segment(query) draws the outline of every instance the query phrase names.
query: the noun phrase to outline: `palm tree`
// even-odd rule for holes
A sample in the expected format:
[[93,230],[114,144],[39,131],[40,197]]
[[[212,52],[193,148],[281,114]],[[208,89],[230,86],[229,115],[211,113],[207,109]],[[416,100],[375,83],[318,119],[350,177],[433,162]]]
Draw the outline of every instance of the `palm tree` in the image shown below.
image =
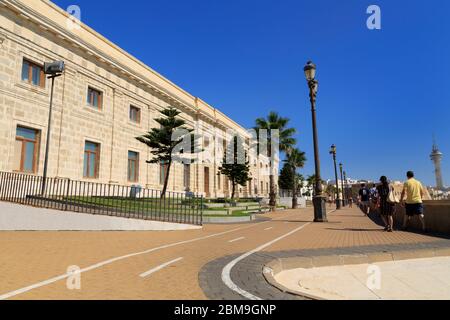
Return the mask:
[[[296,144],[296,140],[293,136],[297,133],[295,128],[288,128],[288,124],[291,119],[280,117],[277,112],[270,112],[267,119],[263,118],[256,119],[256,125],[255,129],[259,137],[259,130],[267,130],[267,146],[268,156],[271,162],[271,168],[272,168],[276,151],[277,150],[272,150],[272,142],[277,142],[281,151],[285,152],[291,148]],[[273,171],[272,169],[269,176],[270,182],[270,200],[269,204],[273,211],[276,207],[276,188],[274,179],[274,175],[279,173]],[[273,136],[271,130],[278,130],[279,132],[278,138]],[[272,139],[276,139],[279,141],[272,141]]]
[[304,152],[303,152],[298,149],[294,148],[287,151],[287,158],[285,162],[290,168],[294,177],[292,189],[293,196],[292,203],[292,208],[295,209],[298,207],[298,201],[299,185],[300,181],[299,180],[299,176],[296,169],[303,168],[306,161],[306,157]]

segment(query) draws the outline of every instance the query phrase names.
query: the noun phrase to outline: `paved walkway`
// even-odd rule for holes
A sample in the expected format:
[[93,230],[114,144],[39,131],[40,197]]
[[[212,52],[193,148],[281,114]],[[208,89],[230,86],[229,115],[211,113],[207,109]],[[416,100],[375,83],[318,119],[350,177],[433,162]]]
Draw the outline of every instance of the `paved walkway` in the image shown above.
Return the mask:
[[283,271],[275,276],[276,280],[285,287],[301,295],[306,295],[329,300],[393,300],[397,299],[408,300],[450,300],[450,257],[435,257],[430,258],[383,262],[372,264],[367,264],[310,268],[302,268]]
[[[330,215],[330,223],[312,224],[312,209],[265,214],[264,216],[273,220],[247,224],[229,225],[207,225],[201,230],[163,232],[0,232],[0,299],[193,299],[268,298],[272,296],[258,296],[259,292],[253,292],[248,286],[264,292],[274,290],[263,278],[254,278],[262,275],[262,264],[251,263],[247,269],[243,267],[248,259],[257,259],[262,262],[266,259],[276,257],[280,252],[287,254],[291,251],[314,252],[318,250],[325,252],[334,252],[348,248],[356,249],[365,246],[390,247],[394,245],[450,245],[450,241],[428,235],[401,232],[387,233],[356,209],[346,209]],[[81,267],[81,290],[69,290],[67,286],[68,267],[75,265]],[[247,288],[242,285],[242,279],[246,279]],[[212,266],[211,272],[203,272]]]

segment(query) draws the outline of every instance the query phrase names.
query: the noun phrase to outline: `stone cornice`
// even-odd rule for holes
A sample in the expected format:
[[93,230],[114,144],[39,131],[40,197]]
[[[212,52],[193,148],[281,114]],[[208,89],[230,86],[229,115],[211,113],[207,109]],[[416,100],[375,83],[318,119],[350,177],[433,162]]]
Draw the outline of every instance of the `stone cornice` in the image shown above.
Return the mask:
[[[182,104],[185,107],[193,107],[190,103],[177,96],[174,92],[170,92],[166,89],[154,83],[154,81],[136,73],[127,66],[113,58],[105,52],[99,50],[94,46],[55,22],[51,20],[46,16],[34,10],[30,7],[19,0],[2,0],[2,3],[17,13],[22,18],[35,23],[42,29],[52,33],[59,38],[76,48],[83,50],[89,56],[103,63],[105,63],[114,70],[145,87],[151,91],[156,91],[162,96],[178,104]],[[152,73],[183,92],[183,90],[177,87],[169,81],[158,74],[143,63],[130,55],[87,26],[81,23],[81,28],[86,31],[97,37],[113,49],[118,51],[134,62],[145,68]],[[70,15],[49,1],[45,0],[37,0],[46,4],[53,9],[66,18]]]

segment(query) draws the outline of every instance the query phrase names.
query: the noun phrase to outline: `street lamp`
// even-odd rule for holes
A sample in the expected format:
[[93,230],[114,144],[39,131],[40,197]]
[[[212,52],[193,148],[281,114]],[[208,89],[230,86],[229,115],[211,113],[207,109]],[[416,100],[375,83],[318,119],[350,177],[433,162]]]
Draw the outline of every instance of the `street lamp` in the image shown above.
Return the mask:
[[347,204],[348,206],[349,204],[350,196],[348,192],[349,191],[347,180],[347,175],[345,170],[343,173],[344,177],[345,191],[345,197]]
[[316,100],[318,89],[318,80],[315,79],[316,71],[316,66],[313,62],[309,61],[304,68],[304,71],[310,92],[310,98],[312,117],[313,136],[314,148],[315,170],[315,194],[313,198],[314,210],[314,222],[328,222],[326,211],[326,200],[323,194],[323,189],[321,176],[320,171],[320,162],[318,144],[317,122],[316,119]]
[[343,170],[343,165],[341,162],[339,165],[340,170],[342,193],[342,206],[346,207],[345,206],[347,205],[346,201],[344,185]]
[[337,149],[335,145],[333,144],[330,149],[330,151],[329,153],[333,156],[334,166],[335,175],[336,187],[336,208],[337,210],[341,209],[341,203],[339,193],[339,183],[337,170],[336,155],[336,151]]
[[48,120],[47,134],[45,156],[44,161],[43,176],[43,180],[41,192],[42,196],[46,195],[45,194],[48,163],[48,158],[50,141],[51,123],[52,112],[53,102],[54,84],[55,78],[61,76],[64,71],[65,67],[65,63],[62,61],[57,61],[53,62],[44,64],[44,74],[48,75],[47,79],[52,79],[50,99],[49,115]]

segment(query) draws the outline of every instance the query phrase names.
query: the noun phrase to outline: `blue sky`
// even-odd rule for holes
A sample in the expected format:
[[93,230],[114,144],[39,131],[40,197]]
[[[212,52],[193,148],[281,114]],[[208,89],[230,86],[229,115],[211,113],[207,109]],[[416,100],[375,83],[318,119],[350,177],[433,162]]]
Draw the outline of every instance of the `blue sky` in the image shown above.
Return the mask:
[[[450,40],[450,0],[370,0],[314,0],[271,0],[157,0],[143,1],[137,0],[119,1],[57,0],[53,2],[64,8],[75,3],[81,7],[81,20],[186,90],[213,105],[246,127],[252,127],[255,118],[266,115],[272,109],[293,120],[291,124],[298,129],[299,148],[306,152],[309,160],[303,172],[306,176],[313,172],[313,159],[311,119],[307,88],[302,69],[307,60],[312,59],[318,66],[317,77],[320,82],[318,105],[319,136],[323,178],[332,178],[333,171],[329,148],[334,142],[338,148],[338,158],[345,164],[349,177],[375,179],[387,174],[391,179],[403,180],[406,170],[414,170],[418,178],[429,184],[434,184],[433,167],[429,157],[434,132],[444,157],[443,168],[445,184],[450,185]],[[382,15],[382,30],[368,30],[366,8],[372,4],[380,5]]]

